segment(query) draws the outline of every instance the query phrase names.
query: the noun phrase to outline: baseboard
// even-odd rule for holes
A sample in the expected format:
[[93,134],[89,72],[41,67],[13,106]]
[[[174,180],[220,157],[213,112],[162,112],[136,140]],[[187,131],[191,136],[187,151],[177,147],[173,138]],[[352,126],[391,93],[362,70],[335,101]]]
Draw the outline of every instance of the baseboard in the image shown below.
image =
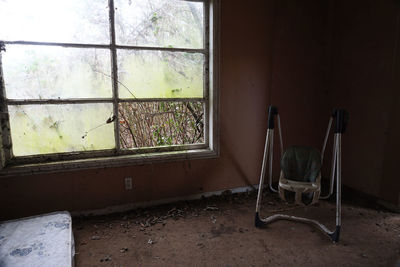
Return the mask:
[[394,204],[384,200],[372,195],[365,193],[353,188],[349,187],[345,185],[342,185],[342,200],[349,201],[353,203],[356,202],[356,203],[364,206],[373,208],[378,209],[384,209],[391,212],[400,213],[400,206],[398,206]]
[[[227,191],[234,193],[241,193],[254,190],[254,189],[258,190],[258,184],[251,186],[247,186],[234,188],[202,193],[178,197],[168,198],[157,200],[139,202],[110,206],[105,208],[81,211],[72,211],[71,216],[92,216],[105,215],[124,212],[140,208],[155,206],[172,203],[180,201],[194,200],[203,198],[205,197],[218,196]],[[348,200],[352,202],[359,200],[361,204],[366,206],[385,209],[392,212],[400,213],[400,207],[371,195],[362,192],[344,185],[342,185],[342,200]]]
[[388,210],[396,213],[400,213],[400,207],[395,205],[396,204],[393,204],[389,202],[379,199],[378,198],[377,203],[378,205],[382,206]]
[[202,193],[190,195],[179,197],[167,198],[158,200],[130,203],[127,204],[110,206],[105,208],[97,209],[82,211],[72,211],[71,214],[73,216],[93,216],[106,215],[114,213],[119,213],[124,212],[135,209],[172,203],[180,201],[193,200],[200,199],[205,197],[218,196],[222,194],[227,191],[229,191],[232,193],[241,193],[254,190],[254,189],[258,189],[258,183],[257,185],[241,187],[234,188]]

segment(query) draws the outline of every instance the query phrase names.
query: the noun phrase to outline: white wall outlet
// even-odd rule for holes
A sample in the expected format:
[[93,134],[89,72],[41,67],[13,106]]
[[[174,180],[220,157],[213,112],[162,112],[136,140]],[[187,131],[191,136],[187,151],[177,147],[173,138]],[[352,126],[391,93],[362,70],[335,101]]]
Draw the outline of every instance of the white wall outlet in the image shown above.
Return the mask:
[[128,190],[132,190],[132,177],[127,177],[123,180],[125,180],[125,189]]

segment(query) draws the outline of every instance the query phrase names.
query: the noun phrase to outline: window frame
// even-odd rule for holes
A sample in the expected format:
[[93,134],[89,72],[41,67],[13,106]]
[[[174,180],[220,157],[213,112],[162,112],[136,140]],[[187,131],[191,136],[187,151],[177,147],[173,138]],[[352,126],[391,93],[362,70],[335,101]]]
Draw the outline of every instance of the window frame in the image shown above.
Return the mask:
[[[1,136],[0,163],[2,168],[0,176],[79,169],[112,167],[129,165],[192,159],[211,158],[219,156],[219,126],[218,121],[219,115],[218,111],[219,101],[219,28],[220,0],[183,0],[187,1],[204,3],[204,26],[203,49],[144,46],[120,45],[116,44],[114,0],[108,0],[110,25],[110,44],[93,44],[20,41],[0,41],[0,50],[5,51],[5,45],[31,45],[82,48],[96,48],[109,49],[111,56],[112,91],[114,95],[110,98],[56,99],[49,99],[19,100],[6,98],[4,78],[3,80],[1,53],[0,54],[0,107],[1,125],[0,132]],[[8,105],[76,104],[82,104],[93,103],[112,103],[114,112],[118,117],[114,124],[115,149],[58,153],[13,157],[8,109]],[[118,96],[118,84],[117,53],[118,49],[124,49],[144,51],[148,50],[177,52],[200,53],[204,55],[203,84],[203,98],[139,98],[125,99]],[[118,104],[125,102],[191,102],[198,101],[203,103],[204,111],[204,143],[127,149],[120,149],[118,114]]]

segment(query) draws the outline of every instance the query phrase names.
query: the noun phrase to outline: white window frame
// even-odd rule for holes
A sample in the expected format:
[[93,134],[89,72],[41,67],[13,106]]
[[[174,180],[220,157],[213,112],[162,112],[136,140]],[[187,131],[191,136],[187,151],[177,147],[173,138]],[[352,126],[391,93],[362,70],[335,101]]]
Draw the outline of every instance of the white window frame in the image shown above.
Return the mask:
[[[1,138],[0,163],[2,168],[0,176],[20,174],[27,174],[65,170],[112,167],[138,164],[219,157],[219,125],[218,121],[219,91],[219,24],[220,0],[187,0],[197,2],[204,2],[204,44],[202,49],[171,48],[117,45],[115,38],[115,23],[114,0],[108,0],[109,4],[110,32],[111,44],[107,45],[70,43],[15,41],[0,41],[0,50],[5,50],[5,46],[14,44],[25,45],[31,45],[110,49],[112,57],[113,97],[106,99],[59,99],[14,100],[6,98],[5,87],[2,70],[0,52],[0,110]],[[17,157],[13,157],[8,110],[8,105],[43,104],[113,103],[114,107],[114,114],[118,114],[118,104],[124,102],[147,102],[163,101],[174,102],[199,101],[204,103],[204,143],[198,144],[133,149],[125,150],[120,149],[118,123],[114,123],[116,149],[111,150],[71,152]],[[118,94],[118,83],[116,57],[117,49],[147,50],[200,53],[205,56],[204,65],[204,98],[191,98],[133,99],[119,99]]]

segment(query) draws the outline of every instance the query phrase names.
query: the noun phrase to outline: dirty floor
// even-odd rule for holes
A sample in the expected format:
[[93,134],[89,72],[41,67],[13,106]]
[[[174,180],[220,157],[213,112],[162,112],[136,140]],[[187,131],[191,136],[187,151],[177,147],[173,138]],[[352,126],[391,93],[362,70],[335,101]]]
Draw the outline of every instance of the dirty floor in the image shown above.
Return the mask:
[[[308,225],[285,221],[278,221],[263,229],[254,228],[254,213],[256,198],[255,192],[243,194],[226,194],[222,196],[193,201],[176,203],[152,208],[140,209],[121,214],[97,217],[74,218],[74,230],[76,254],[76,266],[248,266],[400,266],[400,215],[374,209],[358,206],[352,203],[344,203],[342,207],[342,233],[340,243],[332,244],[329,239],[318,230]],[[333,230],[335,209],[334,203],[323,201],[316,206],[305,207],[288,206],[275,197],[267,194],[263,199],[262,214],[266,216],[279,212],[299,216],[306,216],[317,219]]]

